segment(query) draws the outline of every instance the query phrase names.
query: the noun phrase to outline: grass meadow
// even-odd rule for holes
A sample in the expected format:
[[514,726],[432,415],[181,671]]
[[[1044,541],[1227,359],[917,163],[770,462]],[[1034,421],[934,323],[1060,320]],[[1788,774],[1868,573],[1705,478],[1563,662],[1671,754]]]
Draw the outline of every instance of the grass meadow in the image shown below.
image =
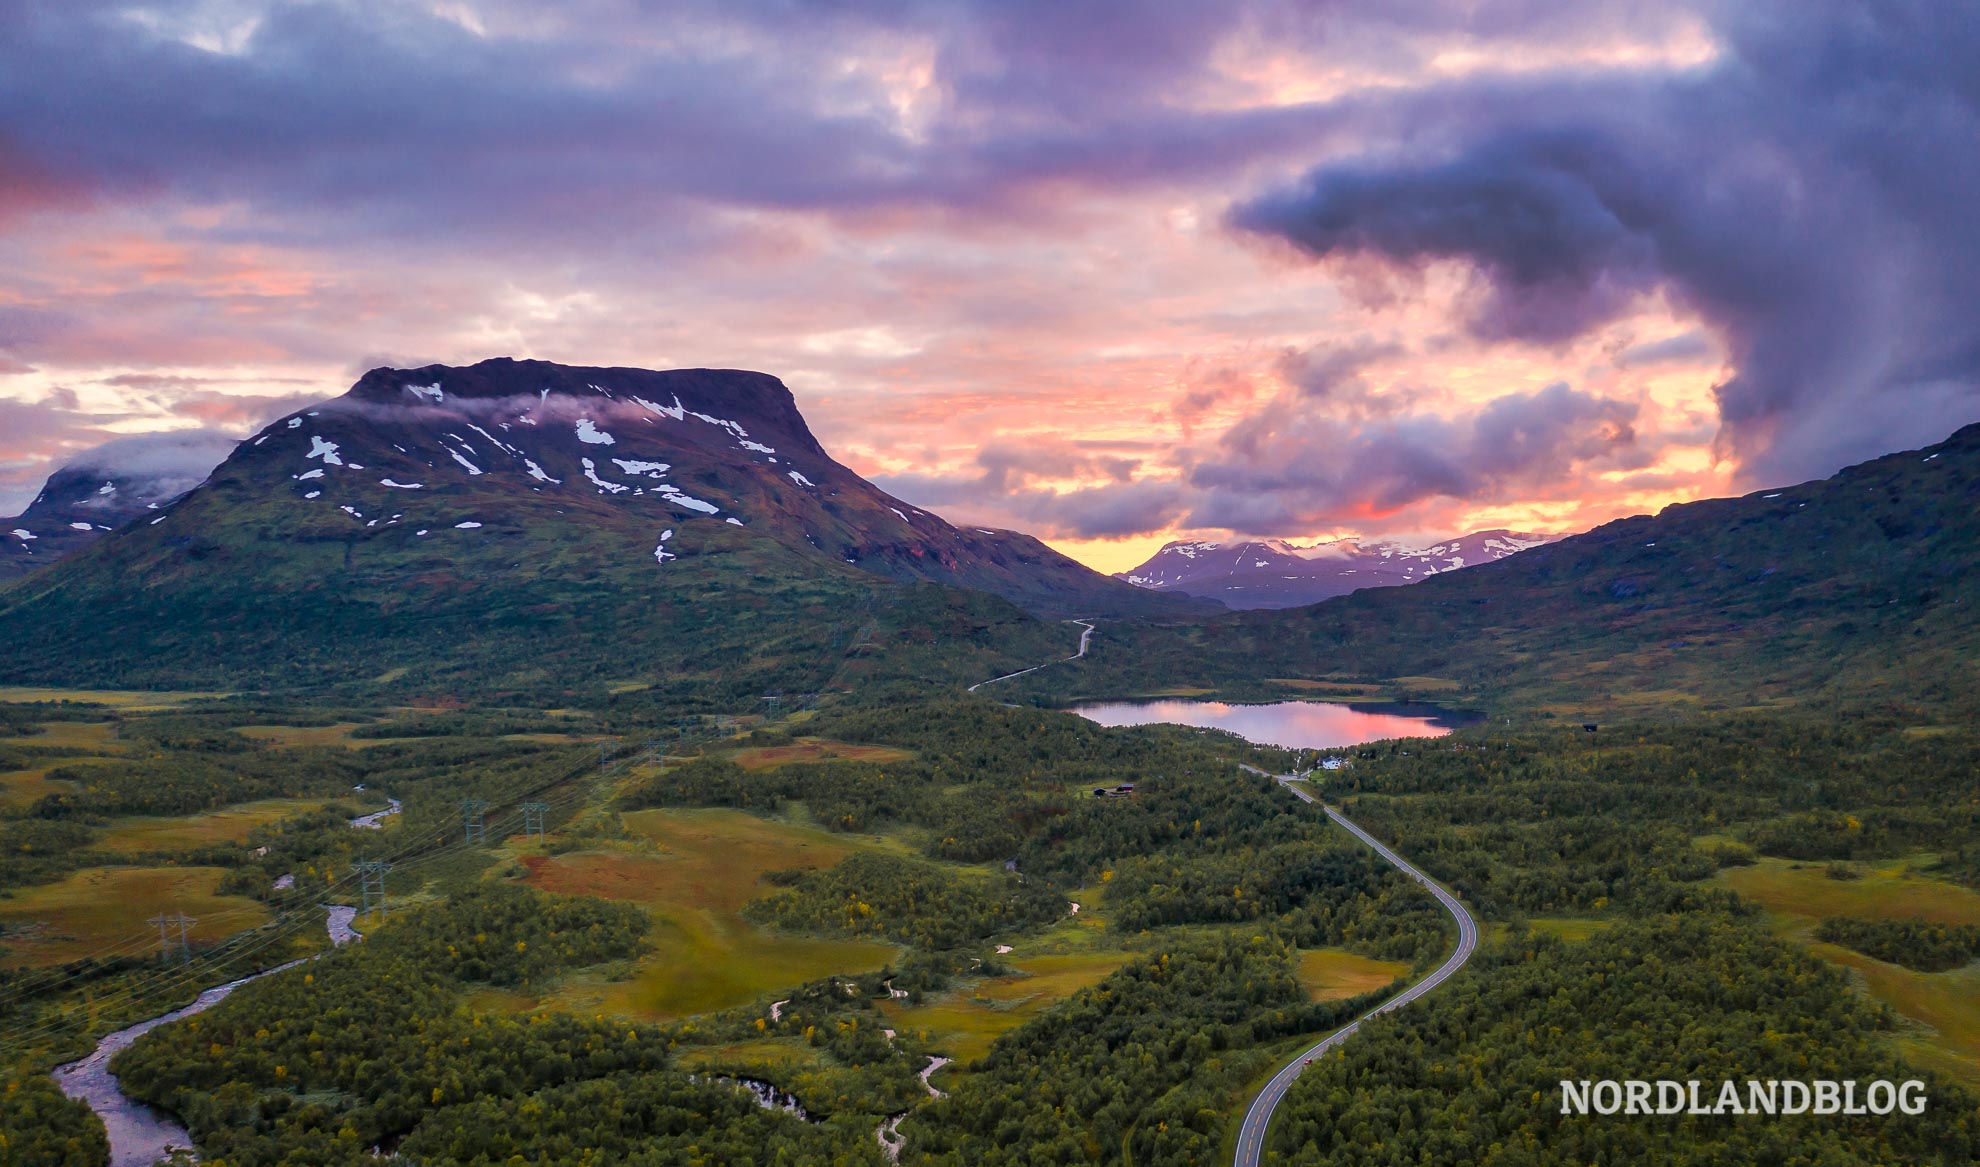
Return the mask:
[[789,764],[831,761],[840,761],[882,764],[907,760],[913,756],[910,752],[886,746],[852,744],[817,738],[800,738],[787,745],[757,747],[736,751],[730,759],[746,770],[762,770]]
[[1822,917],[1913,918],[1947,924],[1980,924],[1980,893],[1917,873],[1914,860],[1850,864],[1858,879],[1830,879],[1826,865],[1764,858],[1754,866],[1726,869],[1718,881],[1766,908],[1776,931],[1802,941],[1818,956],[1851,970],[1864,990],[1913,1024],[1899,1040],[1907,1056],[1980,1088],[1980,961],[1947,972],[1923,973],[1884,962],[1843,947],[1814,941],[1811,936]]
[[771,889],[761,877],[772,870],[830,867],[859,847],[884,847],[883,841],[841,835],[724,810],[646,810],[623,816],[628,830],[652,846],[635,851],[597,850],[524,858],[529,883],[549,891],[626,900],[644,905],[654,918],[654,948],[623,981],[582,975],[561,988],[550,1002],[562,1007],[644,1019],[670,1019],[739,1005],[814,978],[880,969],[899,952],[893,945],[781,935],[742,919],[741,906]]
[[113,819],[93,845],[97,849],[123,855],[184,850],[224,843],[244,843],[253,829],[288,816],[332,805],[323,799],[270,799],[239,804],[200,814],[181,816],[138,816]]
[[1300,955],[1296,976],[1314,1001],[1345,999],[1383,988],[1410,971],[1408,963],[1374,959],[1335,948],[1305,949]]
[[270,917],[261,903],[244,897],[217,894],[216,889],[226,869],[211,867],[106,867],[81,870],[60,881],[17,890],[0,905],[0,962],[16,966],[43,967],[112,952],[140,952],[157,947],[158,930],[145,922],[156,915],[183,912],[197,921],[187,932],[195,947],[268,922]]

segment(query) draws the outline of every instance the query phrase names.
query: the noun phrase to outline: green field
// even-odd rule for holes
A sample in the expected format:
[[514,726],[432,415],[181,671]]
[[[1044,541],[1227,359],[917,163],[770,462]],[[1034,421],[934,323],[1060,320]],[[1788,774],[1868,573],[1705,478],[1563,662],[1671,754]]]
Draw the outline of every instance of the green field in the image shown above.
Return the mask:
[[1802,919],[1810,928],[1824,916],[1906,917],[1948,924],[1980,924],[1980,893],[1914,872],[1912,861],[1849,865],[1859,878],[1839,880],[1827,877],[1825,864],[1798,863],[1777,859],[1762,859],[1755,865],[1725,869],[1717,881],[1777,914]]
[[1297,976],[1311,998],[1317,1001],[1343,999],[1381,989],[1409,972],[1409,965],[1402,962],[1377,960],[1334,948],[1308,949],[1300,954]]
[[906,751],[884,746],[851,744],[816,738],[800,738],[788,745],[758,747],[736,751],[730,760],[747,770],[767,769],[789,764],[828,761],[842,761],[881,764],[907,760],[914,755]]
[[932,1045],[965,1065],[984,1055],[996,1038],[1084,988],[1097,983],[1132,957],[1130,953],[1117,951],[1047,955],[1009,962],[1024,975],[982,979],[917,1005],[883,1002],[882,1009],[894,1029],[924,1033]]
[[815,1068],[826,1064],[820,1051],[803,1038],[766,1038],[757,1040],[715,1045],[686,1047],[678,1056],[677,1064],[687,1070],[750,1074],[757,1076],[788,1071],[794,1068]]
[[358,727],[358,723],[339,723],[326,726],[255,725],[236,727],[233,732],[265,744],[283,748],[305,746],[339,745],[354,748],[375,744],[375,740],[351,740],[350,733]]
[[0,900],[0,928],[10,935],[0,943],[0,961],[10,965],[47,966],[110,952],[142,952],[156,947],[158,931],[146,921],[155,915],[182,912],[198,921],[188,932],[195,945],[212,942],[269,921],[263,905],[245,897],[215,894],[225,869],[208,867],[112,867],[87,869],[56,883],[15,890],[12,898]]
[[640,961],[628,980],[578,979],[551,998],[558,1007],[644,1019],[669,1019],[731,1007],[824,975],[878,970],[899,952],[891,945],[779,935],[742,919],[741,906],[770,889],[760,878],[771,870],[830,867],[858,847],[883,844],[721,810],[680,811],[648,810],[623,816],[629,830],[655,845],[648,852],[592,851],[525,858],[529,883],[549,891],[627,900],[645,905],[653,916],[655,950]]
[[1851,865],[1861,878],[1851,880],[1830,879],[1824,865],[1763,858],[1756,866],[1726,869],[1718,880],[1766,908],[1778,931],[1801,940],[1818,956],[1854,971],[1863,989],[1920,1027],[1902,1039],[1906,1054],[1975,1086],[1980,1086],[1980,963],[1945,972],[1923,973],[1886,963],[1837,945],[1812,941],[1813,930],[1825,915],[1873,918],[1907,917],[1948,924],[1980,924],[1980,892],[1915,874],[1909,861]]
[[0,773],[0,808],[25,808],[44,796],[59,793],[73,793],[80,788],[74,783],[62,780],[46,778],[48,773],[55,766],[46,766],[42,768]]
[[330,805],[322,799],[270,799],[240,804],[197,815],[161,817],[126,817],[115,819],[93,845],[102,850],[125,855],[190,849],[224,843],[244,843],[253,829],[291,815]]
[[194,700],[223,698],[233,695],[225,692],[199,691],[164,691],[79,689],[19,686],[0,686],[0,703],[15,703],[68,702],[109,706],[128,711],[144,711],[173,708]]
[[89,722],[51,721],[43,724],[41,732],[27,736],[0,739],[0,745],[11,745],[66,749],[87,753],[100,752],[121,752],[124,747],[116,741],[117,723],[108,721]]
[[1583,940],[1610,926],[1612,921],[1596,918],[1564,917],[1543,917],[1531,919],[1529,923],[1534,931],[1547,933],[1569,941]]

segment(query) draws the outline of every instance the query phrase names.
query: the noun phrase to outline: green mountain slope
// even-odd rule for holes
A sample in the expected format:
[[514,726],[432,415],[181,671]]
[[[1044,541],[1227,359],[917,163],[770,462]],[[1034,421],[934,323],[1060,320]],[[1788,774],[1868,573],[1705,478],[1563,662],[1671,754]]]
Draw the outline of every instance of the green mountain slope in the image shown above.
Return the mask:
[[478,689],[559,687],[620,681],[714,688],[816,690],[863,668],[970,677],[1064,651],[1069,633],[1028,616],[1191,610],[1189,605],[1096,574],[1019,533],[962,530],[884,494],[830,458],[810,434],[783,384],[760,373],[696,370],[662,373],[496,360],[463,369],[373,370],[347,396],[278,421],[239,447],[197,491],[0,593],[1,681],[275,688],[352,681],[405,669],[412,682]]
[[1503,560],[1446,573],[1404,588],[1369,589],[1298,610],[1233,614],[1183,628],[1144,624],[1106,626],[1088,661],[1025,681],[1034,691],[1137,692],[1149,687],[1145,678],[1263,693],[1262,678],[1406,680],[1390,688],[1434,696],[1455,681],[1457,695],[1499,707],[1558,707],[1562,712],[1697,704],[1726,707],[1846,700],[1909,709],[1966,709],[1980,685],[1980,426],[1968,426],[1940,445],[1853,466],[1828,479],[1629,518]]

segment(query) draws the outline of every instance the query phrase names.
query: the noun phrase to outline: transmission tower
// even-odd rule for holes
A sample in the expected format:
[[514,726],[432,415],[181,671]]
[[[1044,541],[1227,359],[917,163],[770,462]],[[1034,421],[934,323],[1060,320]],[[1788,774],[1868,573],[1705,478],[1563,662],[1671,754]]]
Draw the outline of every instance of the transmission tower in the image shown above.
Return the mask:
[[160,929],[161,963],[172,964],[175,951],[180,963],[190,963],[190,953],[188,929],[197,920],[185,916],[181,911],[170,916],[160,915],[146,921]]
[[386,912],[385,873],[393,869],[391,864],[377,860],[363,860],[351,865],[360,877],[361,891],[361,917],[372,915],[374,908],[381,916]]
[[544,821],[548,808],[546,803],[538,801],[529,801],[521,804],[524,820],[525,836],[541,840],[545,833]]
[[492,805],[488,801],[478,798],[468,798],[461,802],[464,830],[464,841],[470,844],[485,841],[486,834],[485,815]]

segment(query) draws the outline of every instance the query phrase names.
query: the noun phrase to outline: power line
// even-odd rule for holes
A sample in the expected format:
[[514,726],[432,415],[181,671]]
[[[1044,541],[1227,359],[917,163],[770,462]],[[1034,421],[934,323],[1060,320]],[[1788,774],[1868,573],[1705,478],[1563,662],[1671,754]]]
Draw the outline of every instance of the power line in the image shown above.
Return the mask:
[[392,870],[393,864],[378,860],[363,860],[352,864],[352,869],[359,875],[361,900],[360,917],[370,917],[374,911],[381,917],[386,914],[385,874]]
[[[243,960],[302,931],[319,926],[315,920],[299,916],[287,923],[267,928],[265,934],[250,945],[201,964],[195,962],[187,948],[185,961],[176,969],[136,980],[89,1004],[97,1013],[116,1006],[133,1004],[141,998],[160,995],[184,985],[211,978],[211,965],[220,960]],[[452,844],[438,842],[449,832],[443,827],[418,840],[407,840],[395,854],[387,857],[388,867],[414,868],[443,859],[471,844],[465,839]],[[8,1031],[9,1042],[26,1042],[71,1029],[69,1014],[32,1027]],[[524,797],[540,795],[580,779],[590,768],[589,762],[524,791]],[[536,803],[544,814],[580,804],[591,796],[591,791],[575,790]],[[26,986],[12,994],[0,994],[0,1008],[15,1003],[30,995]],[[329,896],[349,887],[349,876],[327,884],[323,894]],[[605,777],[628,766],[631,759],[619,759],[614,765],[599,767]],[[683,747],[694,734],[683,729],[679,742]],[[382,906],[382,871],[379,892]],[[388,861],[395,858],[403,860],[394,865]],[[127,941],[112,947],[128,947]]]
[[[176,950],[181,964],[189,964],[191,959],[188,930],[190,925],[198,921],[184,915],[183,911],[175,911],[171,917],[160,914],[146,922],[159,928],[161,963],[169,965]],[[176,939],[171,934],[175,927],[177,934]]]

